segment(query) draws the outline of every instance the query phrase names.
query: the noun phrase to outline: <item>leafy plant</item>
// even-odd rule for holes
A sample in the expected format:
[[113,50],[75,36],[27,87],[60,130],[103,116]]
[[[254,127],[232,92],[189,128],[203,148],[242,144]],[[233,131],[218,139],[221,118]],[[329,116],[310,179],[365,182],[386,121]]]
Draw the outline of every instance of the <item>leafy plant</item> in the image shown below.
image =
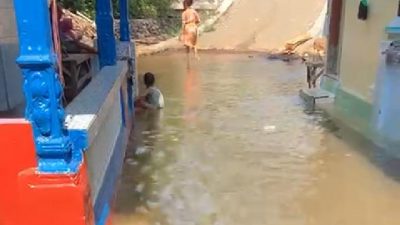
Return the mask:
[[[129,0],[129,10],[131,18],[160,18],[168,16],[171,11],[170,5],[177,0]],[[73,11],[79,11],[87,15],[93,19],[95,15],[95,0],[60,0],[60,2],[64,7]],[[114,16],[118,18],[119,16],[119,0],[112,0]]]

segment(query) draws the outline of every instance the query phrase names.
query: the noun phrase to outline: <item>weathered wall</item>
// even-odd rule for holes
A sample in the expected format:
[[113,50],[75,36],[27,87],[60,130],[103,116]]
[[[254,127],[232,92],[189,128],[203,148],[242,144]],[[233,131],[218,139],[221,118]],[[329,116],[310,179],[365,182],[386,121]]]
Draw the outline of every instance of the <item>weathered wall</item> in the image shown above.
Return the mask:
[[[130,27],[131,37],[137,41],[141,41],[139,42],[142,43],[147,39],[149,43],[147,44],[152,44],[157,43],[161,41],[164,41],[172,37],[171,32],[172,31],[180,28],[181,24],[181,20],[180,16],[175,18],[171,18],[155,19],[150,18],[148,19],[130,19]],[[114,20],[114,29],[117,37],[119,37],[120,28],[120,24],[119,20]]]
[[13,1],[11,0],[0,0],[0,111],[7,110],[14,107],[19,104],[23,101],[22,82],[22,77],[20,72],[15,62],[18,52],[18,43],[16,29]]
[[396,16],[398,4],[398,0],[369,0],[370,9],[368,19],[365,21],[358,20],[357,16],[359,4],[359,1],[353,0],[346,0],[344,3],[344,25],[342,28],[342,56],[340,60],[340,78],[343,89],[348,92],[355,95],[368,102],[372,102],[373,93],[372,88],[374,84],[378,67],[380,43],[383,39],[385,34],[384,29],[392,19]]

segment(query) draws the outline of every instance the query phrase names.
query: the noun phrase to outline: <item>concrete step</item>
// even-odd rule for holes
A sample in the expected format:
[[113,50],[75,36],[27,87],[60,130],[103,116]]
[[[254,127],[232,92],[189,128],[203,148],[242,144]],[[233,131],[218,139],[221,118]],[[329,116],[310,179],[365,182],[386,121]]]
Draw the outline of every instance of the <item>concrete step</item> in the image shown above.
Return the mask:
[[333,99],[335,95],[325,90],[318,88],[314,88],[312,89],[301,89],[299,94],[302,99],[304,100],[308,107],[310,107],[313,111],[315,108],[315,107],[317,100],[328,99]]

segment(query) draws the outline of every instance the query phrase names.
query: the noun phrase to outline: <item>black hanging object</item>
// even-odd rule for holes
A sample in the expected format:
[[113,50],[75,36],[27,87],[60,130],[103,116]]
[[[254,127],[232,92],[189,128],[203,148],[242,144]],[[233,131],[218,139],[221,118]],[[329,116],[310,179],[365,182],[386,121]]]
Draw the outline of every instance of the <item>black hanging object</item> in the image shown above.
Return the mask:
[[367,20],[368,16],[368,5],[367,1],[363,0],[361,2],[360,0],[358,15],[358,19],[363,20]]

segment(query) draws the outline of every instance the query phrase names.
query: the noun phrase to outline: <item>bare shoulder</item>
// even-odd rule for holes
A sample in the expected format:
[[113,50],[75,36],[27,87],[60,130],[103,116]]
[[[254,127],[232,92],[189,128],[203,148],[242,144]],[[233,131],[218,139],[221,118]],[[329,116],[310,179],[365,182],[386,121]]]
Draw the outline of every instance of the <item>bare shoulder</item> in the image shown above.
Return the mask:
[[186,15],[190,13],[190,9],[187,9],[183,11],[182,14],[182,15]]
[[184,10],[183,14],[197,14],[197,11],[196,10],[192,8],[187,8],[189,9]]

